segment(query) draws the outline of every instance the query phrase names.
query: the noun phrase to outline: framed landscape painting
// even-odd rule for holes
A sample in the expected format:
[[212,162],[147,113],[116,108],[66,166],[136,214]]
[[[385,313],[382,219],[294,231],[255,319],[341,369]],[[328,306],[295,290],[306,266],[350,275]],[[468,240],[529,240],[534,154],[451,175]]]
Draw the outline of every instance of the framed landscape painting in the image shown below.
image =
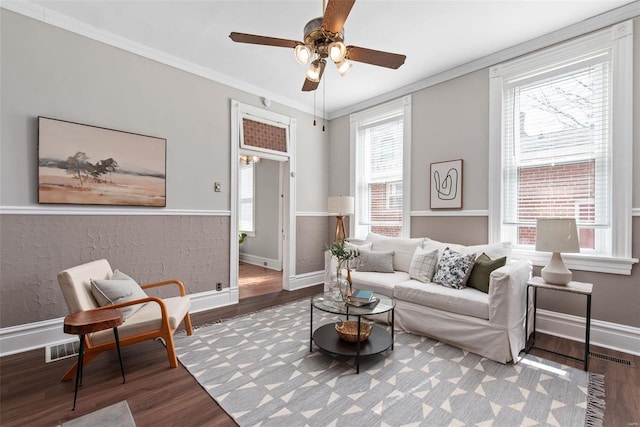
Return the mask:
[[463,161],[462,159],[441,162],[431,163],[430,168],[430,209],[462,209],[462,183]]
[[166,207],[166,139],[142,135],[43,117],[38,117],[38,202],[42,204],[73,204]]

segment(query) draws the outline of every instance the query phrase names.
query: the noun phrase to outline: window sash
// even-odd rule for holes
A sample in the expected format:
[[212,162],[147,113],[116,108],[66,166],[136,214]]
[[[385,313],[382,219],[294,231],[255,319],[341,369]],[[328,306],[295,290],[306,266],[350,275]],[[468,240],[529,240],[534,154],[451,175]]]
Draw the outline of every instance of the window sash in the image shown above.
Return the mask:
[[369,118],[360,122],[357,128],[356,153],[356,209],[355,216],[357,236],[363,236],[372,231],[376,233],[400,236],[403,230],[403,193],[393,195],[396,204],[400,203],[400,208],[388,207],[389,196],[388,191],[393,183],[397,185],[403,181],[404,161],[404,112],[401,106],[378,116]]
[[[504,181],[512,171],[507,170],[503,163],[504,116],[503,93],[509,89],[508,82],[517,80],[514,76],[524,80],[523,76],[529,70],[542,70],[547,63],[566,64],[570,62],[567,58],[586,57],[588,52],[609,48],[611,55],[611,90],[610,133],[615,140],[611,143],[610,150],[611,161],[610,172],[611,185],[609,226],[605,228],[595,228],[594,232],[602,248],[597,254],[584,253],[564,256],[568,268],[618,274],[630,274],[631,266],[639,261],[631,256],[631,200],[633,128],[632,111],[632,98],[627,95],[633,91],[633,70],[632,66],[633,44],[633,22],[629,20],[612,26],[599,32],[591,33],[569,41],[490,68],[490,130],[489,242],[509,240],[515,242],[512,231],[514,226],[504,222],[504,211],[502,205],[505,190]],[[533,260],[535,265],[545,265],[549,255],[534,252],[531,247],[518,247],[514,244],[514,257]],[[555,67],[548,66],[546,72]]]

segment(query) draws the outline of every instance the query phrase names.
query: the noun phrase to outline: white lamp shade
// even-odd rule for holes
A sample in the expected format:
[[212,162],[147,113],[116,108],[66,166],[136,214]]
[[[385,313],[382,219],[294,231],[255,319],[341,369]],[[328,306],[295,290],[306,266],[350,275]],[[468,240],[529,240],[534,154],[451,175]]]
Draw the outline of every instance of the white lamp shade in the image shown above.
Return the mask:
[[537,218],[536,235],[536,251],[547,252],[570,253],[576,253],[580,252],[576,223],[575,219],[571,218]]
[[306,65],[309,61],[312,55],[312,51],[311,48],[305,45],[301,44],[300,44],[295,47],[295,57],[297,61],[298,62],[303,65]]
[[345,57],[347,53],[347,49],[343,42],[338,41],[330,44],[329,47],[329,55],[332,60],[336,63],[342,61]]
[[314,60],[311,64],[309,68],[306,73],[306,78],[311,81],[315,82],[319,82],[320,78],[320,64],[319,60]]
[[354,212],[354,196],[330,196],[328,199],[328,212],[332,214],[343,215],[352,215]]

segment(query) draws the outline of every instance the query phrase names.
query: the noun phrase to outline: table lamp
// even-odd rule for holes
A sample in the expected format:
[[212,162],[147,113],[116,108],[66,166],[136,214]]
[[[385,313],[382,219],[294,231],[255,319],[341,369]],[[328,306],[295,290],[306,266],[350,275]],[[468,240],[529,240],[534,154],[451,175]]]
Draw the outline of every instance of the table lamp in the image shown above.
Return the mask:
[[337,222],[334,242],[346,239],[346,235],[344,223],[344,215],[352,215],[354,212],[354,197],[350,196],[330,196],[328,199],[328,212],[337,215]]
[[541,276],[547,283],[559,285],[565,285],[571,281],[572,277],[572,273],[564,264],[560,254],[563,253],[579,253],[580,251],[576,222],[574,218],[538,218],[536,228],[536,242],[535,251],[552,252],[552,256],[548,263],[541,271]]

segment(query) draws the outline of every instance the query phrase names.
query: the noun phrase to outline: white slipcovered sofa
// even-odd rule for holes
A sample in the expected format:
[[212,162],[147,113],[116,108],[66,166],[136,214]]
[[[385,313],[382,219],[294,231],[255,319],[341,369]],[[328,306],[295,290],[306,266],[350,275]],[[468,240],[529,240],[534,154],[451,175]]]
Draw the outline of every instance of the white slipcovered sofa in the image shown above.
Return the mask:
[[[393,272],[367,271],[358,271],[358,267],[350,272],[354,289],[367,289],[396,299],[395,326],[407,332],[430,337],[480,355],[501,363],[516,362],[519,352],[525,347],[525,329],[526,284],[531,276],[532,267],[529,261],[511,261],[511,243],[472,246],[444,243],[426,238],[390,238],[371,233],[366,240],[352,240],[347,244],[361,251],[360,261],[369,262],[371,257],[380,259],[391,252]],[[495,260],[506,256],[506,264],[488,273],[488,293],[468,286],[463,286],[459,289],[431,282],[431,277],[416,276],[415,262],[419,254],[431,253],[433,258],[433,251],[437,251],[437,263],[442,262],[443,252],[463,254],[476,259],[484,253],[483,259]],[[332,279],[336,274],[337,263],[327,252],[325,278],[325,289],[328,290]],[[360,268],[368,271],[372,268]]]

